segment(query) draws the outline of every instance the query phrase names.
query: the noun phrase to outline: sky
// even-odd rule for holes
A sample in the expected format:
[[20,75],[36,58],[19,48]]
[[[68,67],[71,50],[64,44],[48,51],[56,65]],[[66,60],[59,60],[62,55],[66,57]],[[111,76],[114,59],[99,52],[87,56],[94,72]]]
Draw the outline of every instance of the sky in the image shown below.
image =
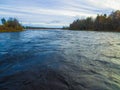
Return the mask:
[[118,10],[120,10],[120,0],[0,0],[0,18],[4,17],[7,19],[10,17],[14,17],[18,19],[22,25],[26,26],[30,25],[29,26],[49,27],[60,27],[67,26],[75,20],[79,18],[79,19],[84,18],[89,16],[94,17],[98,14],[105,14],[103,13],[109,14],[113,11]]

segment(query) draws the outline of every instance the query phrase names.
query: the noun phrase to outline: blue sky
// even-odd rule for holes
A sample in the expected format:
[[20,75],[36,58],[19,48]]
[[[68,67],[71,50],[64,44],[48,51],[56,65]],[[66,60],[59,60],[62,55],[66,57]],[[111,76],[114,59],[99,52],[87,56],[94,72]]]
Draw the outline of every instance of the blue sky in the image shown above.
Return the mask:
[[90,16],[94,17],[98,14],[102,14],[106,13],[108,14],[113,11],[115,10],[119,10],[120,8],[120,0],[0,0],[0,18],[5,17],[6,19],[10,17],[14,17],[18,19],[24,25],[40,26],[43,27],[58,27],[67,26],[74,20],[78,18],[84,18],[88,16]]

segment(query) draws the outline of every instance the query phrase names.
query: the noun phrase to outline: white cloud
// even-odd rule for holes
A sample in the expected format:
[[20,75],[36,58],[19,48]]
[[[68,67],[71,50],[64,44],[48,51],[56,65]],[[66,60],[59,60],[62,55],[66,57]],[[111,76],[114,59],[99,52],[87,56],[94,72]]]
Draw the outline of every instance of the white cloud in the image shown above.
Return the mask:
[[120,9],[120,0],[88,0],[90,4],[97,8],[106,9],[111,9],[115,10]]
[[58,26],[66,24],[64,25],[66,25],[72,22],[77,17],[81,18],[82,17],[93,16],[93,17],[97,15],[97,14],[101,14],[105,13],[109,14],[111,11],[115,10],[120,9],[120,0],[60,0],[62,1],[54,0],[22,0],[18,1],[14,0],[1,0],[0,3],[0,9],[1,17],[16,17],[20,19],[23,23],[24,25],[24,22],[32,23],[38,25],[44,25],[41,23],[47,24],[45,25],[50,25],[52,24],[48,22],[57,21],[58,21],[57,23],[53,23],[53,26],[56,25],[54,26],[58,25]]

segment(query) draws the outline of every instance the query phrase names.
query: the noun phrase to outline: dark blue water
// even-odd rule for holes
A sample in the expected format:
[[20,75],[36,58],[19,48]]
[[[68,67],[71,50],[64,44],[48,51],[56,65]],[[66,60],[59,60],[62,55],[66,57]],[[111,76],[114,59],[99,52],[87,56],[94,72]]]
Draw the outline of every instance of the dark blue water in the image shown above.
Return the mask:
[[6,33],[0,33],[0,90],[120,90],[120,33],[100,32],[73,31],[63,30],[27,30],[22,32]]

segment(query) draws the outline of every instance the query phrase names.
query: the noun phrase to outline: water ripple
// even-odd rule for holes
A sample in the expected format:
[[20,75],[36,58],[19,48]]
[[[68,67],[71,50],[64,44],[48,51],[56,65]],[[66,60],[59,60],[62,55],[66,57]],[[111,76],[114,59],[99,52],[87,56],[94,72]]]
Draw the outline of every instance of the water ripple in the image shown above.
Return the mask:
[[98,32],[80,31],[58,30],[27,30],[22,32],[6,33],[0,33],[0,86],[0,90],[120,90],[120,37],[120,33]]

